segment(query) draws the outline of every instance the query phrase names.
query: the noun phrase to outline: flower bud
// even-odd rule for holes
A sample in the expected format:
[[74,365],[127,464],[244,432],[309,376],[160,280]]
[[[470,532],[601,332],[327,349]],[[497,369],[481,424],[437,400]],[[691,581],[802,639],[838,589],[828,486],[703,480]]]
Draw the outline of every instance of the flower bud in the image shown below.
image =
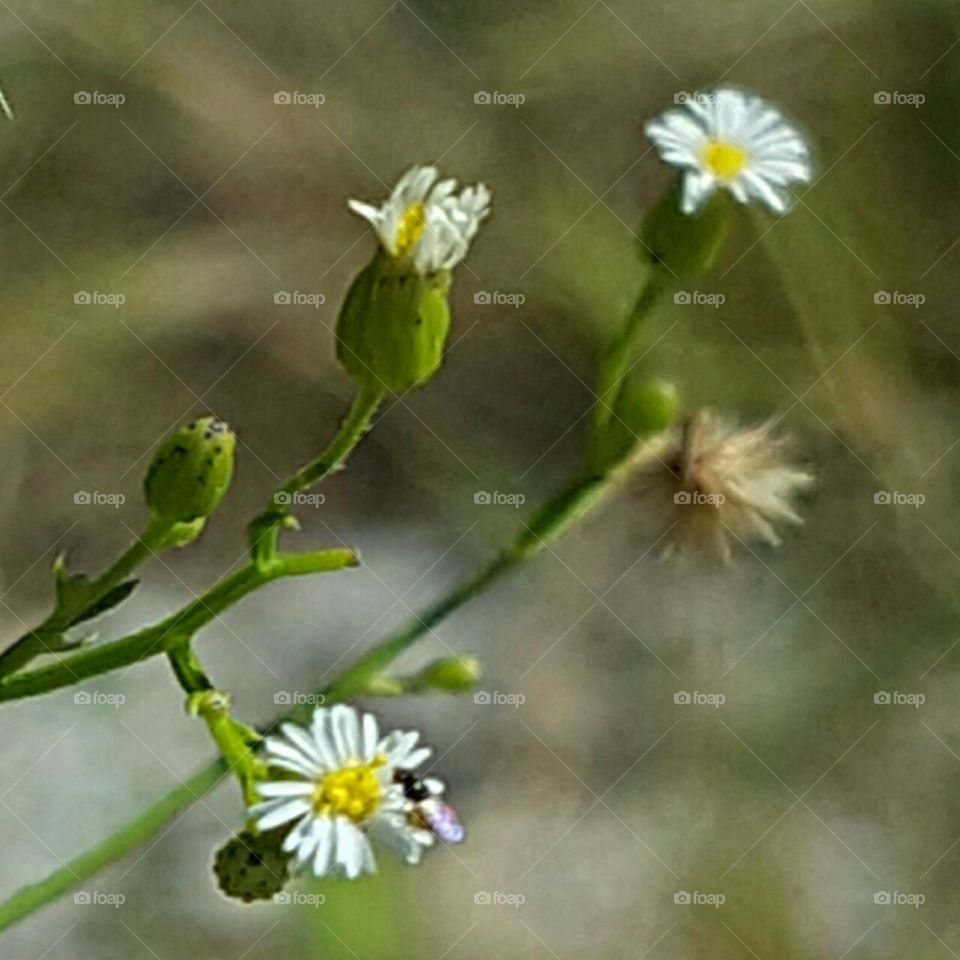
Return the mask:
[[641,229],[641,255],[655,266],[664,267],[676,280],[687,280],[711,269],[726,235],[729,219],[730,201],[726,193],[717,192],[696,213],[688,214],[682,212],[678,184],[673,189],[669,190],[645,217]]
[[426,383],[440,368],[450,323],[450,315],[447,299],[451,275],[446,271],[423,275],[405,270],[380,250],[373,260],[355,279],[347,295],[339,316],[337,354],[347,373],[358,382],[394,392],[403,392]]
[[472,689],[480,678],[482,673],[479,660],[474,655],[464,654],[465,655],[435,661],[427,666],[416,676],[414,684],[416,688],[431,688],[453,693],[466,692]]
[[282,851],[282,842],[287,832],[286,827],[263,833],[245,831],[233,837],[217,852],[214,864],[214,870],[220,889],[226,896],[249,903],[256,900],[268,900],[281,891],[288,879],[288,855]]
[[660,380],[642,380],[638,378],[629,378],[621,390],[614,405],[614,413],[607,422],[600,448],[600,467],[617,462],[626,457],[637,443],[652,435],[664,432],[673,425],[678,413],[678,392],[673,384]]
[[229,487],[232,478],[236,437],[226,424],[211,417],[204,417],[189,423],[172,434],[156,452],[144,480],[145,499],[155,521],[170,524],[188,524],[192,527],[184,532],[184,536],[199,533],[203,520],[215,510]]

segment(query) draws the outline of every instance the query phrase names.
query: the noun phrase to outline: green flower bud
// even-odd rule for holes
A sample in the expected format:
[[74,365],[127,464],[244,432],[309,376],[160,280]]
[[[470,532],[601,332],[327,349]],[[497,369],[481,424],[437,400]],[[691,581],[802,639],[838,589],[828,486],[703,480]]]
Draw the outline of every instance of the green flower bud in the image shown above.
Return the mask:
[[202,417],[175,431],[158,449],[146,474],[144,482],[145,499],[155,521],[171,524],[190,524],[192,529],[183,530],[183,536],[191,539],[199,533],[205,519],[215,510],[229,487],[232,478],[236,437],[226,424],[211,417]]
[[256,900],[269,900],[282,890],[288,879],[288,856],[281,848],[287,829],[282,828],[259,834],[249,831],[244,831],[232,838],[217,852],[213,868],[220,889],[226,896],[249,903]]
[[447,299],[451,275],[446,271],[423,276],[406,270],[381,251],[355,279],[347,295],[339,316],[337,354],[347,373],[356,381],[396,392],[402,392],[425,384],[440,368],[450,323],[450,313]]
[[712,267],[726,234],[729,221],[730,199],[725,191],[717,191],[697,213],[684,214],[680,208],[680,181],[668,191],[646,216],[641,227],[641,255],[655,266],[663,267],[677,279],[686,280],[708,271]]
[[601,446],[601,466],[617,462],[627,456],[635,445],[650,436],[667,430],[676,420],[679,404],[677,390],[673,384],[660,380],[641,380],[637,378],[629,378],[621,390],[614,406],[614,415],[609,418]]
[[427,687],[455,693],[470,691],[479,680],[482,672],[479,660],[473,655],[465,654],[461,656],[436,661],[430,664],[416,676],[414,687],[419,688]]

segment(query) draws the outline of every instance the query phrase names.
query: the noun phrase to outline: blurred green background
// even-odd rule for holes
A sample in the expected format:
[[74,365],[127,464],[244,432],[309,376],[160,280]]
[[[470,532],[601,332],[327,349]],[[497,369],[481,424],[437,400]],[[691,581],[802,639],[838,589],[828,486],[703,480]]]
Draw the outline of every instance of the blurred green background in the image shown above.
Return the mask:
[[[53,553],[68,547],[74,569],[93,570],[113,557],[143,521],[138,489],[148,453],[171,426],[208,409],[231,422],[242,439],[236,485],[199,545],[151,566],[139,596],[104,625],[117,634],[182,604],[244,556],[243,526],[277,481],[314,453],[334,429],[352,390],[332,357],[337,304],[375,242],[345,199],[376,199],[410,163],[438,160],[445,172],[492,187],[495,211],[455,282],[455,328],[446,368],[428,389],[394,400],[319,508],[301,510],[303,547],[347,543],[364,552],[359,572],[269,586],[203,633],[201,654],[246,719],[270,719],[279,693],[309,690],[444,591],[503,540],[578,468],[596,354],[635,296],[640,277],[632,229],[671,179],[642,137],[642,123],[684,92],[735,81],[779,102],[815,143],[819,178],[783,222],[744,213],[716,272],[697,289],[725,295],[722,307],[667,305],[653,320],[643,369],[676,380],[688,410],[708,403],[749,420],[780,415],[819,483],[781,549],[744,553],[733,569],[659,563],[652,548],[668,506],[632,491],[442,627],[409,660],[410,666],[451,649],[477,651],[487,670],[479,689],[525,697],[519,708],[448,698],[371,704],[389,721],[423,728],[470,832],[466,846],[435,852],[418,871],[390,867],[358,885],[321,884],[326,903],[237,907],[214,890],[212,852],[240,825],[243,809],[232,785],[198,804],[151,842],[80,889],[126,897],[121,908],[63,900],[5,934],[4,958],[488,958],[736,958],[945,957],[960,954],[960,731],[959,516],[953,505],[960,462],[958,280],[960,14],[951,2],[750,0],[734,4],[627,2],[302,2],[0,2],[0,79],[18,117],[0,128],[0,197],[4,271],[0,365],[2,627],[10,641],[45,612]],[[120,707],[75,704],[72,690],[4,708],[0,895],[45,875],[175,784],[211,753],[203,726],[186,718],[166,664],[154,661],[83,687],[126,697]],[[524,494],[523,509],[475,505],[478,490]],[[75,504],[78,491],[124,494],[122,507]],[[679,692],[723,693],[722,708],[674,703]],[[874,503],[877,491],[923,495],[919,508]],[[274,103],[278,91],[324,95],[321,106]],[[923,695],[921,707],[874,703],[877,692]],[[523,295],[520,307],[474,303],[478,292]],[[478,92],[524,95],[520,107],[474,102]],[[279,292],[324,296],[320,307],[274,302]],[[923,94],[923,105],[875,102],[881,93]],[[124,296],[122,306],[74,302],[79,293]],[[723,896],[722,906],[677,903],[681,893]],[[879,293],[925,298],[921,306],[876,302]]]

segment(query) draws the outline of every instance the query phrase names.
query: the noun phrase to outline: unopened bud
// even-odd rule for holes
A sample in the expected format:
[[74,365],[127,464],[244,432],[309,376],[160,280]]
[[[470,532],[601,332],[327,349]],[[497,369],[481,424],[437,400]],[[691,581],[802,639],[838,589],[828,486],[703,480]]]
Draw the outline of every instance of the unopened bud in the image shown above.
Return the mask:
[[281,891],[288,879],[288,855],[282,851],[282,842],[287,832],[286,827],[263,833],[245,831],[231,838],[216,854],[214,869],[220,889],[226,896],[249,903],[256,900],[268,900]]
[[435,661],[423,669],[416,677],[416,686],[421,687],[428,687],[449,692],[465,692],[471,690],[479,680],[482,672],[479,659],[472,655],[464,655]]
[[226,424],[211,417],[204,417],[193,421],[173,433],[156,452],[144,480],[145,498],[154,520],[170,524],[197,524],[214,512],[229,487],[232,478],[236,437]]

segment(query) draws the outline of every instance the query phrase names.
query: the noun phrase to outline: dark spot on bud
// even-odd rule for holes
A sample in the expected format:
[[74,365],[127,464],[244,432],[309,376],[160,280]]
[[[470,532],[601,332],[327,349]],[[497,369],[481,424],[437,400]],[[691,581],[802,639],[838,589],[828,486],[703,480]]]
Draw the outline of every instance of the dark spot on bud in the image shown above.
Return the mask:
[[178,444],[174,447],[173,452],[180,455],[184,455],[188,453],[187,448],[182,445]]

